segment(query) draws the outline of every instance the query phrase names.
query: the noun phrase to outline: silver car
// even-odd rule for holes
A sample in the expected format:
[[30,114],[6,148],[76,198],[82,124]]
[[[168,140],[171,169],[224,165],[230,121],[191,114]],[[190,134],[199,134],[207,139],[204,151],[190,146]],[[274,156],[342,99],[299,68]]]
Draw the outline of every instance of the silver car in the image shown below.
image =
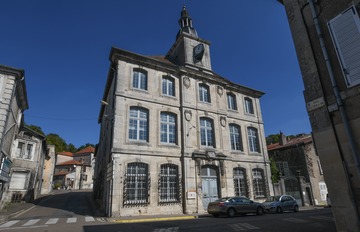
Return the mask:
[[295,198],[289,195],[281,195],[277,196],[269,196],[263,204],[265,207],[266,212],[272,212],[281,213],[285,211],[292,211],[297,212],[299,211],[299,207]]
[[227,215],[228,217],[232,217],[238,214],[244,215],[250,213],[254,213],[258,215],[263,215],[264,213],[264,207],[261,203],[255,202],[245,197],[239,197],[235,196],[237,197],[227,197],[221,198],[213,202],[209,203],[207,210],[210,215],[211,213],[214,217],[218,217],[220,215]]

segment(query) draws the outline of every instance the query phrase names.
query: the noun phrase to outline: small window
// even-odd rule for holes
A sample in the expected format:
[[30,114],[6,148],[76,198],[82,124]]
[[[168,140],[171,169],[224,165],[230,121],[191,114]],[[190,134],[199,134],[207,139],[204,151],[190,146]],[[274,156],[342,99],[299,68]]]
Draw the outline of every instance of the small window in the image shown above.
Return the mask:
[[227,96],[228,105],[228,109],[233,110],[237,110],[236,96],[234,94],[230,93],[228,93]]
[[177,133],[176,126],[176,115],[171,113],[163,112],[161,114],[161,126],[160,139],[162,143],[175,144],[176,144],[176,137]]
[[213,147],[215,146],[214,137],[213,122],[211,119],[207,118],[200,118],[200,133],[201,139],[200,137],[201,142],[201,146]]
[[129,139],[132,140],[144,141],[148,141],[148,110],[143,108],[137,107],[130,107],[129,120]]
[[247,97],[244,99],[245,103],[245,113],[250,114],[254,114],[254,110],[253,103],[252,99],[251,99]]
[[143,70],[139,69],[134,69],[133,74],[133,82],[132,87],[136,89],[147,90],[147,72]]
[[209,103],[211,102],[210,95],[209,87],[205,84],[201,84],[203,83],[199,84],[199,98],[200,102],[204,102]]
[[164,76],[162,79],[162,94],[164,95],[171,96],[175,96],[175,86],[174,79],[168,76]]

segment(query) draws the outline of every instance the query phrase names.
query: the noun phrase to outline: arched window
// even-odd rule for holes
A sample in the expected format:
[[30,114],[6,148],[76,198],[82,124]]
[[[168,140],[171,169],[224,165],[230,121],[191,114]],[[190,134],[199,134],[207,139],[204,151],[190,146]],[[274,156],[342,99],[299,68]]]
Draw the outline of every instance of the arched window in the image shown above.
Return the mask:
[[245,109],[245,113],[250,114],[254,114],[254,110],[253,103],[252,99],[251,99],[247,97],[244,99]]
[[253,127],[250,127],[246,130],[248,131],[248,135],[249,151],[251,152],[255,152],[259,153],[260,152],[259,143],[258,133],[257,129]]
[[243,147],[241,134],[241,130],[240,126],[239,126],[235,124],[229,124],[230,140],[231,146],[231,150],[238,151],[243,151]]
[[175,96],[175,83],[174,79],[168,76],[163,76],[162,81],[162,94],[164,95],[171,96]]
[[177,142],[177,132],[176,119],[176,115],[172,113],[164,112],[162,112],[160,117],[161,117],[160,121],[161,121],[160,139],[161,143],[176,144]]
[[233,110],[237,110],[236,96],[232,93],[227,93],[227,99],[228,105],[228,109]]
[[148,110],[140,107],[130,107],[129,118],[129,139],[131,140],[144,141],[148,141]]
[[211,102],[210,95],[210,93],[208,85],[201,83],[199,85],[199,98],[200,102],[204,102],[209,103]]
[[160,202],[178,202],[180,201],[179,194],[179,179],[178,166],[174,164],[163,164],[160,166],[159,185],[159,194]]
[[125,176],[124,200],[124,204],[141,204],[148,203],[149,195],[149,188],[148,190],[149,183],[149,179],[148,166],[146,163],[138,162],[134,162],[127,165],[127,170]]
[[252,170],[253,178],[253,183],[254,197],[257,198],[261,197],[265,197],[265,185],[264,174],[262,169],[257,168]]
[[147,72],[145,70],[139,69],[134,69],[133,72],[133,80],[132,87],[136,89],[147,90]]
[[233,174],[234,186],[235,196],[244,196],[248,197],[248,189],[246,175],[246,170],[243,168],[234,168],[233,170]]
[[213,126],[213,122],[211,119],[207,118],[200,118],[200,133],[201,139],[200,137],[201,142],[201,146],[214,147],[215,147],[214,132]]

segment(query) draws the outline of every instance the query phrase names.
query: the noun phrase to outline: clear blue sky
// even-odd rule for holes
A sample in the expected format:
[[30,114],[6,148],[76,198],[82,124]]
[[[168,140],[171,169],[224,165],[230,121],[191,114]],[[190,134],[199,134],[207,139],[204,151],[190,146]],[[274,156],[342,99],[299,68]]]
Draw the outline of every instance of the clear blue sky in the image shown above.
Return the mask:
[[175,41],[175,37],[179,29],[178,21],[182,7],[185,3],[198,33],[199,37],[211,41],[212,68],[218,74],[236,83],[262,91],[266,93],[261,99],[261,103],[266,135],[275,134],[282,130],[285,134],[309,133],[311,131],[303,97],[303,84],[284,8],[277,0],[151,0],[133,0],[129,1],[111,0],[63,0],[59,1],[43,0],[3,0],[0,9],[0,64],[25,70],[29,109],[25,111],[25,123],[40,126],[46,134],[55,133],[61,136],[67,143],[71,143],[78,147],[86,143],[98,143],[100,127],[97,121],[109,66],[109,53],[112,46],[145,55],[164,55]]

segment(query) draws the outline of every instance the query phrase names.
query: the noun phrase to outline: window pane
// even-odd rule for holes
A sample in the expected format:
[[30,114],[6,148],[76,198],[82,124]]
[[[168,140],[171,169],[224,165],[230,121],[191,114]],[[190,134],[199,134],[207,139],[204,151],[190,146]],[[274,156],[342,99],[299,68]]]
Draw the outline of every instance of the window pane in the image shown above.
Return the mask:
[[253,114],[254,114],[254,110],[252,100],[249,98],[245,98],[245,109],[246,113]]
[[177,165],[169,164],[163,164],[165,165],[161,165],[159,190],[160,202],[178,202],[179,200],[179,186],[178,169]]
[[227,96],[228,102],[228,108],[233,110],[237,110],[236,102],[236,98],[234,94],[229,93]]
[[200,120],[200,127],[201,145],[204,146],[210,146],[210,147],[214,146],[213,129],[212,121],[210,119],[202,118]]
[[174,84],[174,80],[172,78],[168,77],[163,77],[162,82],[162,94],[171,96],[175,96]]
[[162,143],[168,143],[175,144],[176,142],[176,115],[169,113],[161,113],[161,131],[160,138]]
[[238,196],[247,196],[247,185],[246,180],[245,169],[241,168],[235,168],[234,171],[234,187],[235,195]]
[[254,128],[248,128],[248,134],[249,148],[250,152],[259,152],[258,139],[257,130]]
[[145,90],[147,90],[147,75],[145,73],[138,71],[134,71],[133,74],[133,88]]
[[230,135],[231,149],[234,150],[243,150],[241,136],[240,127],[236,125],[232,124],[229,125]]
[[148,113],[146,109],[139,108],[135,107],[131,107],[129,115],[130,115],[129,124],[129,139],[147,141],[148,139]]
[[209,102],[210,104],[210,94],[208,86],[204,84],[200,84],[199,87],[199,100],[202,102]]
[[127,168],[127,172],[125,176],[126,181],[125,184],[126,185],[124,197],[125,201],[125,204],[136,204],[147,203],[148,199],[148,165],[144,163],[140,163],[136,162],[138,163],[132,163],[128,164]]
[[263,171],[259,169],[254,169],[253,172],[253,181],[254,193],[255,197],[265,197],[265,187],[263,177]]

